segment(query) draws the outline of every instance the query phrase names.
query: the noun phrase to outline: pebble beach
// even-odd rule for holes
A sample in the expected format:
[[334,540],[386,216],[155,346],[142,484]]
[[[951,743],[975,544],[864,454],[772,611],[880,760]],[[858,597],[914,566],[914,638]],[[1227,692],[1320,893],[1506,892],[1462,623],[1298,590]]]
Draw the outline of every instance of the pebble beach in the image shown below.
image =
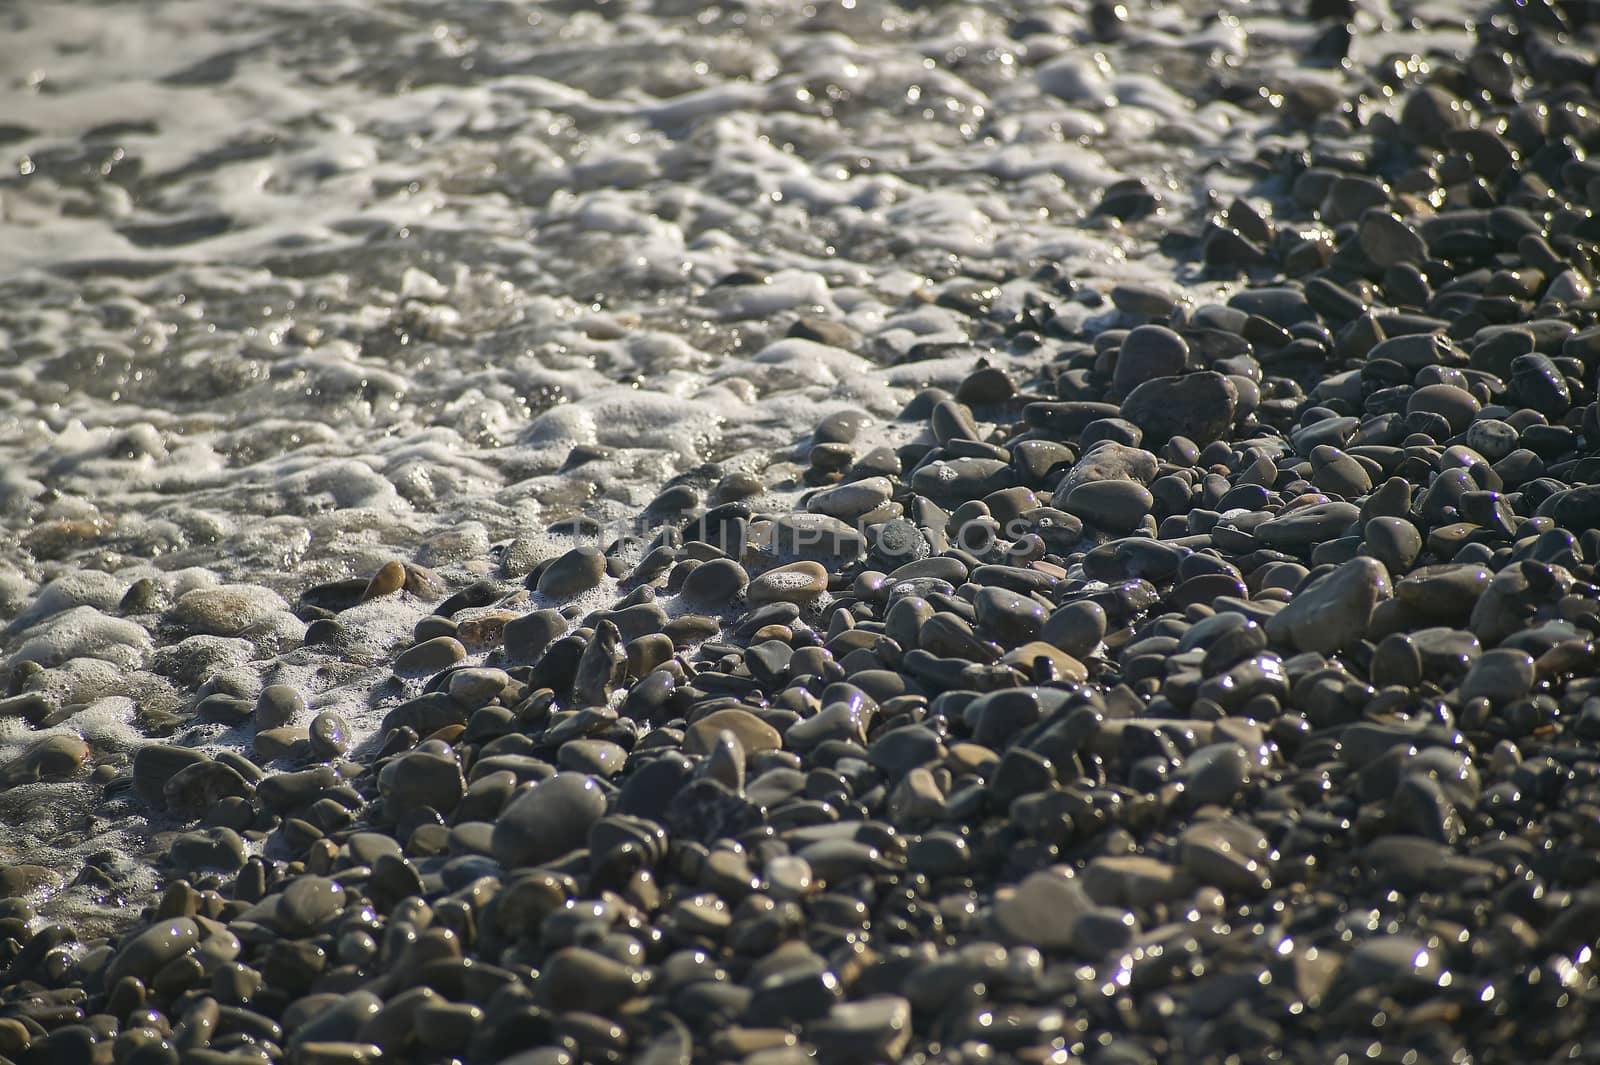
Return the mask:
[[1225,3],[564,0],[103,5],[67,0],[0,11],[0,1065],[624,1065],[1140,1065],[1600,1063],[1600,238],[1600,3],[1269,0]]

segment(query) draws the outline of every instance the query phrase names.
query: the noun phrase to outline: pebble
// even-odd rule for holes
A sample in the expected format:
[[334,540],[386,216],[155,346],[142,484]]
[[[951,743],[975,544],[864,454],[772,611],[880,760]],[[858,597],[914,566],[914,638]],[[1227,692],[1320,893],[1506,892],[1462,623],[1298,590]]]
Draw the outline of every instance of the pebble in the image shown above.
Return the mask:
[[1149,489],[1139,483],[1128,480],[1109,480],[1079,484],[1067,496],[1063,505],[1066,510],[1086,523],[1111,533],[1126,533],[1139,528],[1153,507],[1154,499]]
[[226,827],[214,827],[181,834],[173,838],[168,850],[168,857],[176,869],[194,871],[214,871],[227,874],[235,873],[245,864],[247,853],[244,840],[234,829]]
[[308,738],[312,755],[321,760],[327,761],[344,756],[351,746],[352,738],[349,723],[340,715],[331,711],[323,711],[314,716],[310,724]]
[[1419,234],[1392,213],[1381,209],[1372,209],[1363,214],[1358,232],[1358,238],[1361,249],[1374,264],[1381,268],[1403,263],[1420,263],[1427,258],[1427,246]]
[[1329,653],[1352,647],[1365,634],[1377,604],[1392,594],[1389,575],[1382,563],[1372,558],[1358,557],[1342,564],[1297,593],[1288,605],[1267,620],[1266,631],[1273,641],[1288,644],[1293,650]]
[[1060,607],[1049,616],[1040,632],[1041,639],[1078,658],[1087,657],[1103,640],[1108,630],[1108,619],[1104,608],[1098,603],[1091,600],[1079,600]]
[[682,591],[683,596],[690,601],[719,607],[729,602],[746,589],[749,579],[743,567],[731,559],[713,559],[696,567],[685,580]]
[[165,789],[166,783],[186,767],[204,764],[209,760],[203,752],[165,744],[153,743],[142,747],[135,753],[132,766],[132,780],[134,789],[143,800],[160,810],[166,806]]
[[1370,474],[1360,463],[1346,453],[1328,445],[1319,445],[1311,449],[1312,479],[1317,488],[1332,496],[1343,498],[1359,497],[1371,491],[1373,486]]
[[817,492],[807,502],[807,509],[812,512],[830,516],[846,522],[853,522],[877,509],[890,500],[894,490],[891,481],[884,477],[870,477]]
[[397,674],[431,674],[465,660],[469,654],[460,641],[450,636],[438,636],[413,645],[395,657],[394,669]]
[[606,574],[605,558],[598,549],[588,546],[578,546],[552,560],[540,573],[536,587],[538,594],[557,601],[566,601],[593,589],[601,583]]
[[1136,317],[1153,318],[1168,316],[1176,303],[1176,297],[1164,290],[1154,286],[1140,283],[1122,283],[1113,287],[1110,294],[1112,301],[1119,310]]
[[987,587],[979,590],[974,599],[976,619],[980,627],[991,633],[997,641],[1008,644],[1030,641],[1038,637],[1046,618],[1044,608],[1033,599],[1002,588]]
[[627,753],[621,745],[601,740],[575,740],[564,743],[557,759],[557,768],[592,776],[611,777],[621,771],[626,761]]
[[1421,553],[1423,546],[1422,536],[1415,526],[1404,518],[1379,516],[1369,520],[1364,527],[1363,548],[1392,574],[1403,574],[1408,571]]
[[191,950],[200,941],[200,927],[189,917],[179,917],[151,925],[120,945],[105,968],[105,981],[113,985],[124,977],[130,977],[147,983],[165,966]]
[[1270,856],[1273,848],[1263,832],[1247,822],[1234,817],[1197,821],[1179,835],[1178,854],[1182,868],[1199,883],[1214,885],[1224,890],[1258,894],[1272,887]]
[[406,570],[404,564],[398,560],[390,560],[382,565],[369,580],[359,598],[364,601],[395,594],[403,590],[406,582]]
[[683,749],[688,754],[709,754],[716,745],[719,734],[725,730],[732,733],[742,749],[749,753],[778,750],[783,746],[782,737],[774,727],[748,711],[734,708],[728,708],[715,711],[690,723],[684,734]]
[[1417,389],[1407,400],[1406,410],[1408,414],[1425,413],[1438,415],[1444,420],[1450,433],[1459,433],[1464,431],[1480,410],[1480,405],[1475,397],[1465,389],[1450,384],[1433,384]]
[[254,716],[257,727],[263,729],[277,728],[292,724],[306,712],[307,706],[304,696],[292,686],[275,684],[264,687],[257,698],[254,709]]
[[[458,763],[452,757],[424,750],[419,750],[400,755],[385,765],[378,775],[378,785],[391,815],[397,818],[408,812],[424,807],[443,813],[453,810],[466,790]],[[282,776],[273,779],[283,780]]]
[[1138,426],[1147,441],[1162,442],[1181,437],[1200,443],[1207,443],[1222,438],[1232,424],[1238,403],[1238,388],[1229,378],[1213,371],[1201,371],[1190,374],[1155,378],[1145,381],[1132,390],[1122,402],[1119,411],[1120,417]]
[[0,781],[7,786],[30,783],[66,781],[78,776],[92,760],[92,751],[88,744],[79,736],[59,735],[45,738],[33,743],[18,757],[0,767]]
[[1081,484],[1112,480],[1128,480],[1147,485],[1155,478],[1160,463],[1155,454],[1148,451],[1109,440],[1101,440],[1086,448],[1082,456],[1070,469],[1055,490],[1058,494],[1070,491]]
[[753,579],[748,586],[746,598],[753,605],[780,602],[808,605],[827,591],[828,573],[818,562],[800,561],[770,569]]
[[1139,385],[1157,378],[1177,376],[1186,368],[1189,353],[1188,346],[1181,336],[1169,328],[1153,324],[1145,324],[1130,330],[1120,346],[1112,382],[1113,393],[1126,395]]
[[549,609],[530,611],[505,625],[504,633],[504,645],[506,658],[513,662],[530,662],[538,658],[549,645],[570,629],[570,622],[557,611]]
[[345,893],[338,883],[325,877],[302,876],[295,879],[285,890],[278,908],[279,919],[283,922],[286,931],[307,934],[321,927],[323,923],[341,910],[345,900]]
[[495,821],[491,843],[494,859],[507,869],[544,864],[586,844],[590,828],[606,813],[607,803],[605,794],[593,777],[580,773],[563,771],[535,784],[508,804]]
[[831,1061],[863,1063],[899,1059],[912,1035],[912,1009],[908,1000],[896,995],[878,995],[856,1002],[840,1003],[833,1006],[826,1017],[807,1026],[806,1035],[817,1048],[819,1056]]
[[996,931],[1009,942],[1036,947],[1043,950],[1063,950],[1072,946],[1075,922],[1095,906],[1076,879],[1054,871],[1041,871],[1030,875],[994,903],[993,918]]
[[1300,507],[1255,526],[1253,534],[1257,541],[1269,547],[1287,550],[1305,550],[1315,545],[1344,535],[1361,517],[1359,508],[1347,502],[1327,502]]
[[1534,658],[1525,651],[1509,648],[1497,648],[1485,652],[1474,661],[1461,683],[1458,696],[1463,702],[1484,697],[1496,706],[1526,696],[1532,690],[1536,677]]
[[1179,868],[1158,859],[1137,855],[1111,855],[1097,858],[1090,862],[1081,877],[1085,893],[1098,905],[1126,909],[1144,909],[1159,903],[1173,902],[1188,896],[1194,888],[1193,880]]

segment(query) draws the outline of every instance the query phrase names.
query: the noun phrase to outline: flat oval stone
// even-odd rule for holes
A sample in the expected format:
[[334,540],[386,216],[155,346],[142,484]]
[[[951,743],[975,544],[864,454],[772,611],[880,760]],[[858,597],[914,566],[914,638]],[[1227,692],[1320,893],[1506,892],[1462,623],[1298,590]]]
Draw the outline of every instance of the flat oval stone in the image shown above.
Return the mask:
[[470,667],[453,671],[448,678],[446,689],[451,697],[467,707],[476,708],[492,702],[511,682],[511,678],[504,670],[491,667]]
[[866,538],[850,524],[828,515],[802,512],[783,515],[771,522],[769,527],[755,538],[758,549],[781,562],[805,561],[830,565],[843,564],[860,558],[867,548]]
[[1178,299],[1170,291],[1153,285],[1134,282],[1124,282],[1113,286],[1110,295],[1113,303],[1119,310],[1131,315],[1153,318],[1169,316]]
[[1132,329],[1121,343],[1113,376],[1113,390],[1119,394],[1125,395],[1144,382],[1157,378],[1175,376],[1185,370],[1189,352],[1188,345],[1180,335],[1167,327],[1155,324],[1145,324]]
[[437,672],[466,659],[468,651],[460,641],[450,636],[438,636],[416,644],[402,652],[396,657],[393,668],[397,674],[417,674]]
[[584,739],[568,741],[561,746],[556,763],[559,769],[597,776],[611,777],[621,771],[627,761],[627,751],[618,744],[602,740]]
[[1292,601],[1268,620],[1266,626],[1269,637],[1278,642],[1287,642],[1299,650],[1330,653],[1352,646],[1364,635],[1376,604],[1391,595],[1389,576],[1380,561],[1358,556],[1329,572],[1295,595]]
[[837,1004],[831,1007],[826,1017],[807,1026],[807,1038],[817,1046],[819,1059],[831,1061],[858,1060],[899,1060],[912,1034],[912,1007],[908,1000],[897,995],[876,995],[862,1000]]
[[982,438],[970,411],[964,404],[952,399],[943,399],[933,406],[929,414],[929,426],[936,440],[941,446],[949,444],[953,440],[965,440],[976,441]]
[[1328,502],[1299,507],[1255,526],[1253,532],[1256,539],[1266,546],[1288,549],[1303,549],[1343,535],[1360,518],[1360,507],[1348,502]]
[[996,900],[992,913],[995,929],[1006,941],[1043,950],[1064,949],[1072,944],[1073,924],[1078,917],[1092,909],[1094,905],[1078,881],[1058,872],[1046,870],[1030,874],[1016,887]]
[[1407,400],[1407,414],[1418,412],[1436,414],[1444,418],[1453,433],[1463,432],[1480,410],[1480,405],[1472,393],[1453,385],[1435,384],[1416,389]]
[[1465,620],[1488,587],[1493,575],[1485,568],[1477,565],[1447,563],[1422,567],[1395,584],[1395,595],[1400,601],[1431,617],[1449,620]]
[[[421,750],[406,753],[388,762],[378,774],[379,789],[391,814],[396,815],[425,806],[443,813],[449,813],[466,791],[459,764],[453,758],[429,751]],[[282,776],[271,779],[281,780]]]
[[82,738],[74,735],[57,735],[43,738],[31,744],[23,754],[0,768],[0,782],[8,786],[17,784],[47,781],[65,781],[79,775],[93,756],[90,747]]
[[957,506],[961,503],[1010,486],[1015,477],[1009,463],[998,459],[967,457],[958,457],[929,463],[916,469],[910,477],[911,486],[914,491],[943,505]]
[[1420,234],[1389,211],[1379,209],[1366,212],[1363,216],[1358,231],[1358,239],[1361,249],[1374,264],[1384,267],[1401,263],[1421,263],[1427,256],[1427,247]]
[[1100,440],[1087,448],[1080,459],[1071,467],[1056,489],[1058,498],[1081,484],[1101,481],[1123,479],[1147,484],[1154,479],[1159,468],[1159,459],[1150,451],[1122,444],[1112,440]]
[[135,791],[147,802],[159,809],[166,807],[165,785],[175,775],[188,766],[202,764],[210,760],[203,752],[166,744],[152,743],[138,749],[133,758],[133,780]]
[[539,594],[561,601],[573,598],[598,586],[606,574],[605,559],[599,549],[585,545],[571,549],[548,564],[540,575],[536,588]]
[[390,560],[382,565],[369,580],[360,595],[361,602],[399,592],[405,586],[406,572],[404,564],[398,560]]
[[1033,598],[1003,588],[985,587],[973,598],[979,627],[998,641],[1008,644],[1036,639],[1045,621],[1045,609]]
[[1062,505],[1065,510],[1086,522],[1108,532],[1125,533],[1140,527],[1146,515],[1150,514],[1154,501],[1151,492],[1141,484],[1128,480],[1113,480],[1080,484],[1069,493]]
[[824,514],[851,523],[888,502],[893,495],[894,485],[887,477],[869,477],[820,491],[811,496],[807,502],[806,509],[814,513]]
[[1473,663],[1461,685],[1459,695],[1463,701],[1485,697],[1497,705],[1520,698],[1531,691],[1536,677],[1534,659],[1525,651],[1507,648],[1497,648],[1485,652]]
[[1407,935],[1380,935],[1362,941],[1346,956],[1335,977],[1338,983],[1353,989],[1372,987],[1393,989],[1403,994],[1425,993],[1436,988],[1443,971],[1443,951],[1429,948],[1421,939]]
[[551,609],[535,610],[509,622],[504,627],[504,648],[507,659],[513,662],[529,662],[534,660],[555,640],[570,630],[572,624],[557,611]]
[[234,829],[226,827],[211,827],[179,835],[174,838],[168,850],[168,857],[175,867],[186,872],[215,871],[232,874],[244,866],[247,856],[244,840]]
[[1364,528],[1363,541],[1366,552],[1383,564],[1392,573],[1406,573],[1420,554],[1423,546],[1421,534],[1411,522],[1403,518],[1379,516],[1368,520]]
[[605,814],[607,802],[604,791],[592,777],[574,772],[559,772],[553,776],[537,783],[513,799],[496,820],[491,840],[494,857],[505,868],[542,864],[585,845],[591,826]]
[[296,688],[288,685],[275,684],[264,687],[257,698],[254,709],[255,722],[258,728],[274,728],[292,724],[307,710],[306,699]]
[[1062,606],[1052,613],[1041,630],[1040,638],[1076,657],[1082,658],[1091,653],[1105,637],[1108,627],[1108,619],[1104,608],[1098,603],[1088,600],[1079,600]]
[[346,893],[337,882],[324,876],[302,875],[295,878],[283,892],[278,914],[286,923],[286,930],[301,934],[308,934],[320,927],[328,919],[342,910]]
[[582,947],[566,947],[554,953],[545,963],[538,986],[540,998],[556,1009],[585,1011],[601,1014],[611,1013],[630,999],[647,992],[649,988],[649,976],[644,970],[624,964],[599,952]]
[[775,602],[789,602],[804,605],[812,602],[827,591],[828,573],[819,563],[807,561],[787,564],[765,572],[751,581],[747,591],[747,600],[754,605]]
[[114,986],[119,979],[130,976],[148,983],[161,968],[187,952],[199,942],[200,930],[195,921],[185,916],[157,923],[134,936],[123,945],[107,966],[105,977],[108,984]]
[[682,593],[686,599],[711,606],[720,606],[728,602],[745,589],[748,583],[748,577],[743,567],[736,561],[724,558],[708,561],[695,568],[684,581]]
[[351,744],[350,726],[342,716],[332,711],[321,711],[314,717],[309,728],[309,743],[313,755],[324,761],[344,756]]
[[1120,417],[1138,426],[1144,432],[1146,441],[1164,443],[1174,437],[1182,437],[1202,444],[1222,438],[1232,424],[1239,398],[1236,384],[1224,375],[1208,370],[1197,373],[1151,379],[1137,386],[1123,401],[1119,409]]
[[1553,518],[1558,527],[1577,533],[1587,529],[1600,528],[1600,484],[1590,484],[1554,492],[1540,502],[1535,512],[1537,516]]
[[1085,891],[1096,904],[1130,909],[1147,907],[1156,903],[1176,901],[1191,893],[1194,886],[1192,878],[1176,867],[1166,862],[1140,855],[1114,855],[1093,859],[1083,873],[1081,879]]
[[1287,286],[1244,289],[1229,299],[1228,306],[1251,315],[1258,315],[1286,329],[1301,322],[1315,321],[1316,313],[1301,290]]
[[1271,844],[1258,827],[1239,819],[1231,817],[1197,822],[1180,833],[1178,841],[1179,863],[1196,881],[1229,890],[1258,893],[1272,887]]
[[1311,450],[1310,457],[1313,469],[1312,482],[1325,493],[1346,498],[1360,496],[1370,492],[1373,486],[1369,473],[1359,462],[1341,450],[1328,445],[1319,445]]
[[776,729],[748,711],[731,707],[715,711],[691,723],[685,731],[683,749],[686,754],[711,754],[718,736],[724,729],[732,732],[747,753],[782,749],[782,738]]

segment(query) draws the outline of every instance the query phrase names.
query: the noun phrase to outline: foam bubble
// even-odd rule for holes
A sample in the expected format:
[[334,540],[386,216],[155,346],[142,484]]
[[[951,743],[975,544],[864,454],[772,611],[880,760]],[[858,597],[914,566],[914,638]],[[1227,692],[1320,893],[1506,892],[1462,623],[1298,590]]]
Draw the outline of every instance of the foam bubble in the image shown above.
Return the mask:
[[113,574],[92,569],[76,569],[53,580],[40,589],[27,610],[18,614],[11,624],[12,628],[26,628],[47,617],[77,606],[91,606],[99,611],[108,611],[116,606],[128,588],[126,582]]
[[58,665],[74,658],[100,658],[125,668],[137,668],[154,645],[150,634],[136,622],[107,616],[91,606],[77,606],[57,613],[29,631],[29,635],[8,660],[8,668],[13,669],[22,662],[33,662],[46,667]]

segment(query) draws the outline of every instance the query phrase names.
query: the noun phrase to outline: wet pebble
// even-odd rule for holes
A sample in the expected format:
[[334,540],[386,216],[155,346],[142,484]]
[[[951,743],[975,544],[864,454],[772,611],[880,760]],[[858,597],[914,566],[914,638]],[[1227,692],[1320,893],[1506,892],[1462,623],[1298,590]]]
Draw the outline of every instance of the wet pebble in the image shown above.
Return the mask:
[[1267,631],[1272,640],[1289,643],[1294,649],[1327,653],[1353,646],[1365,634],[1375,607],[1393,593],[1388,572],[1377,559],[1357,558],[1346,562],[1295,594],[1290,603],[1267,620]]
[[573,598],[598,586],[606,574],[605,560],[598,549],[580,545],[552,560],[540,573],[537,583],[538,593],[558,602]]
[[747,598],[751,604],[786,602],[807,605],[827,591],[828,573],[818,562],[801,561],[768,570],[751,581],[747,591]]
[[592,777],[578,772],[559,772],[545,780],[538,782],[511,802],[495,821],[491,843],[495,860],[508,869],[547,862],[585,844],[590,827],[606,812],[606,796]]

